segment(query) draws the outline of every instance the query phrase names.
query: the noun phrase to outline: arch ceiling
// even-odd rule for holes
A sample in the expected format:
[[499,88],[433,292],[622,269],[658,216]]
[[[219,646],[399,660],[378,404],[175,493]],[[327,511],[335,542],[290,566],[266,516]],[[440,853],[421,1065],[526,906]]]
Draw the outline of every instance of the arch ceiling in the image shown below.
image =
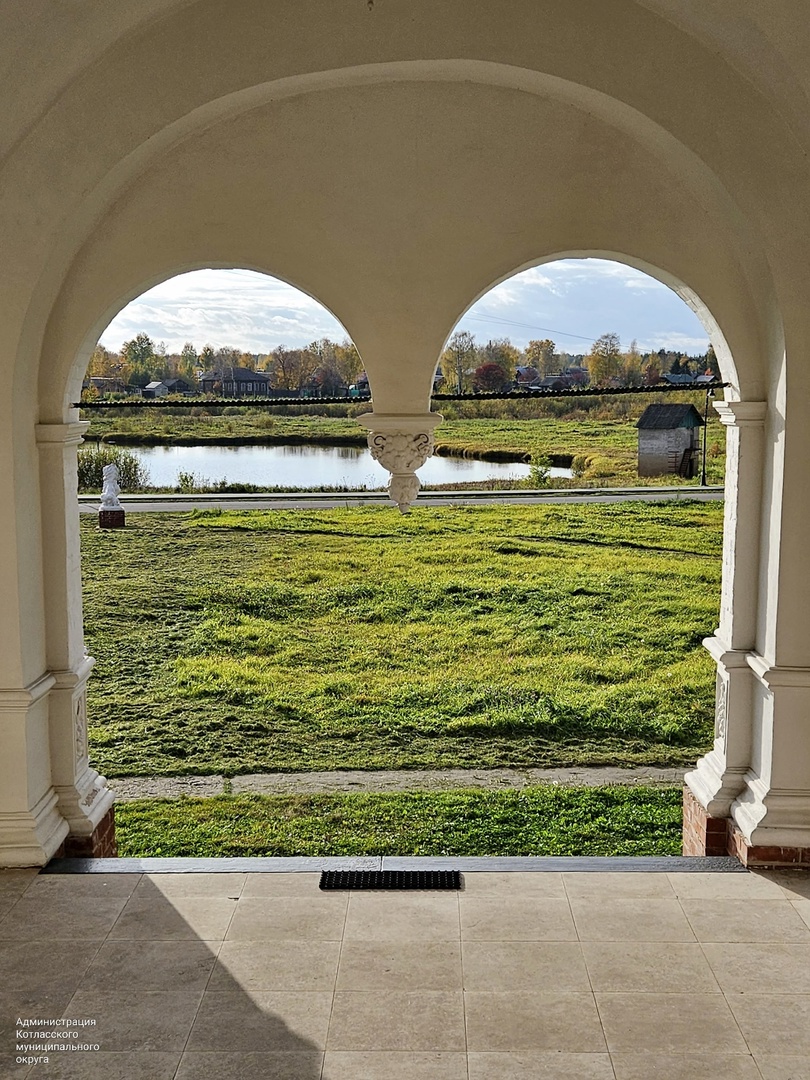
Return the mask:
[[[515,0],[506,18],[501,6],[415,0],[405,9],[387,0],[314,0],[303,18],[299,4],[237,0],[224,11],[218,0],[139,0],[122,13],[106,0],[65,6],[80,16],[74,25],[54,18],[51,4],[33,0],[7,44],[17,62],[35,47],[62,52],[27,95],[16,95],[4,129],[5,219],[14,221],[7,248],[14,270],[3,353],[27,356],[17,385],[30,392],[49,319],[42,377],[51,417],[58,412],[51,385],[67,386],[65,349],[77,353],[100,315],[152,281],[193,265],[250,265],[283,278],[316,295],[345,323],[373,370],[383,355],[405,372],[426,371],[456,314],[496,279],[564,250],[607,250],[644,263],[685,284],[711,309],[724,331],[748,394],[762,392],[761,361],[779,342],[778,294],[795,300],[801,229],[809,208],[779,194],[807,178],[806,158],[785,100],[803,93],[795,46],[782,31],[783,19],[764,24],[753,1],[734,4],[735,26],[724,60],[716,43],[731,9],[722,0],[674,5],[666,0],[566,0]],[[257,213],[258,178],[263,175],[270,202],[279,196],[273,234],[251,244],[236,225],[228,199]],[[300,235],[318,221],[326,251],[299,268],[281,227],[281,202]],[[145,229],[147,206],[162,236],[146,257],[141,237],[131,234],[127,273],[108,265],[127,228]],[[456,265],[443,254],[452,237],[438,227],[432,204],[476,242],[475,260],[460,242]],[[421,339],[405,358],[391,348],[392,329],[407,316],[421,325]],[[522,183],[501,173],[499,186],[513,213],[495,200],[493,157],[499,154],[523,168]],[[345,273],[335,248],[341,239],[365,261],[366,277]],[[454,184],[453,158],[471,172],[485,163],[478,191]],[[387,230],[358,230],[358,206],[365,198],[367,221],[387,213]],[[296,188],[285,165],[291,157],[311,171]],[[228,186],[215,156],[222,153],[240,176]],[[398,282],[379,270],[394,252],[402,268]],[[85,293],[96,266],[102,268],[91,313]],[[348,177],[356,198],[336,189],[330,169]],[[780,80],[763,77],[775,54],[783,60]],[[351,116],[373,136],[364,142],[346,127]],[[622,201],[635,219],[618,227]],[[191,241],[192,208],[198,221],[196,243]],[[425,308],[427,293],[442,303]],[[551,174],[564,161],[565,178]]]

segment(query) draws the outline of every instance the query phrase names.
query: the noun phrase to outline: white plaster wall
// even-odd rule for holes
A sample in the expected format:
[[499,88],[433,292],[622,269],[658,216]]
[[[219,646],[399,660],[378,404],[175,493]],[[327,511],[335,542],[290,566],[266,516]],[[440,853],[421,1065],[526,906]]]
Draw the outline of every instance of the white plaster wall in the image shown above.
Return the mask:
[[[274,273],[316,295],[342,320],[364,356],[378,413],[419,414],[427,410],[430,378],[443,342],[464,309],[495,282],[528,265],[569,253],[618,255],[676,287],[707,320],[734,399],[768,402],[763,479],[745,489],[746,521],[759,504],[760,571],[736,582],[728,595],[746,593],[746,626],[758,618],[753,648],[771,665],[810,670],[807,471],[810,328],[810,23],[803,0],[764,5],[755,0],[444,0],[309,0],[155,0],[9,1],[0,8],[0,68],[5,97],[0,124],[0,472],[0,685],[14,695],[81,650],[79,619],[63,607],[76,590],[76,532],[64,522],[71,468],[41,489],[34,427],[71,421],[84,363],[101,328],[127,300],[164,277],[200,265],[240,265]],[[806,738],[799,696],[791,695],[792,739]],[[39,733],[26,750],[44,782]],[[42,528],[65,533],[43,549]],[[50,573],[54,552],[64,551],[65,567]],[[727,582],[737,565],[728,547]]]

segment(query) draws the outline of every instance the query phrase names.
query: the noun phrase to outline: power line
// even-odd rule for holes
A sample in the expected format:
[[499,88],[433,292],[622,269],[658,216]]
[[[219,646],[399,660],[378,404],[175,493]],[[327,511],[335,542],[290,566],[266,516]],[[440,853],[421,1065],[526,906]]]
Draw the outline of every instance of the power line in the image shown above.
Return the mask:
[[564,337],[582,340],[591,343],[595,341],[595,338],[576,334],[569,333],[506,319],[484,313],[481,315],[468,315],[463,318],[469,319],[476,319],[480,321],[490,321],[512,326],[516,326],[531,329]]

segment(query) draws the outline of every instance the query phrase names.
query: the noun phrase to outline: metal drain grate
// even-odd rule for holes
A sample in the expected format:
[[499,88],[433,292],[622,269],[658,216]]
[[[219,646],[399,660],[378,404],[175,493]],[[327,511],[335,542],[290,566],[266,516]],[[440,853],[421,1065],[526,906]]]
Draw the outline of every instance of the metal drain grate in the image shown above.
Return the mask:
[[410,871],[382,870],[378,871],[322,871],[319,888],[325,890],[456,890],[461,889],[461,875],[459,871],[438,870]]

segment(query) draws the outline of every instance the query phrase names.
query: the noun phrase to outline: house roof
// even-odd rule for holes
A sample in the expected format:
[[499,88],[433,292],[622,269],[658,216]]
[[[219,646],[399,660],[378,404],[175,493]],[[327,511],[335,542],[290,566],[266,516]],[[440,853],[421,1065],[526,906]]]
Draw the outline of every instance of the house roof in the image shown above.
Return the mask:
[[637,428],[644,430],[664,430],[684,427],[691,428],[703,426],[704,422],[697,409],[692,404],[652,404],[647,407],[637,423]]
[[264,373],[256,371],[243,367],[228,365],[222,369],[216,369],[205,373],[200,377],[200,381],[228,379],[235,381],[269,381],[269,376]]
[[155,389],[158,387],[165,385],[163,381],[160,380],[156,381],[152,381],[146,385],[145,389]]

